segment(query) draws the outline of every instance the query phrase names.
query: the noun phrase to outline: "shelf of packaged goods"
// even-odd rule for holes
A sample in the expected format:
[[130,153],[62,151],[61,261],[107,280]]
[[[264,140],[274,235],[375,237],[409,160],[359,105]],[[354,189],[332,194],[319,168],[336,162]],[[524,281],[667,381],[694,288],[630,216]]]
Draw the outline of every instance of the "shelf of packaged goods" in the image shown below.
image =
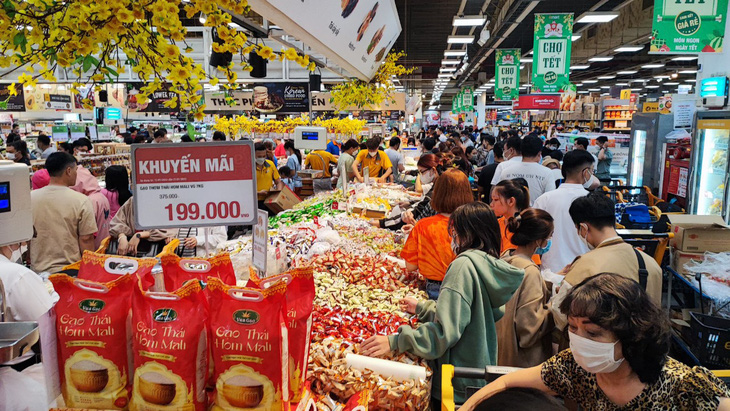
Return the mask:
[[632,118],[617,118],[613,119],[609,118],[606,118],[600,121],[632,121]]
[[634,112],[637,110],[633,109],[605,109],[603,110],[604,112],[609,111],[629,111]]
[[629,128],[605,128],[601,131],[631,131],[631,129]]

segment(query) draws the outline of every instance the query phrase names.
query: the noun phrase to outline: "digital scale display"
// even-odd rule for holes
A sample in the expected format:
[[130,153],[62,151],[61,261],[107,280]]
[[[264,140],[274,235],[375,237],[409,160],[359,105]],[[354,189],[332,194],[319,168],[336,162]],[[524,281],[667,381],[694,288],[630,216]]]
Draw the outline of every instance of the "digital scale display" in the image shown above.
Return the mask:
[[311,132],[303,131],[302,134],[302,139],[304,140],[315,141],[319,140],[319,133],[317,132]]
[[8,212],[11,211],[10,204],[10,195],[9,191],[10,187],[10,182],[2,182],[0,185],[0,213]]

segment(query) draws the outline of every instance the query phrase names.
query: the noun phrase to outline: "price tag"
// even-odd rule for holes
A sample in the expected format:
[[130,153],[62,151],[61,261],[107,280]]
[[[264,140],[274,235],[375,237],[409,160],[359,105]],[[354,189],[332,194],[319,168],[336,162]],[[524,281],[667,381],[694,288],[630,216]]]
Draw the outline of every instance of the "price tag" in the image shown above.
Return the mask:
[[132,145],[132,177],[135,220],[138,229],[235,225],[252,225],[256,220],[257,202],[253,144],[250,140],[233,142]]
[[268,212],[259,209],[257,213],[257,218],[256,223],[253,228],[253,253],[252,264],[259,272],[259,276],[266,276],[267,262],[268,253],[267,255],[268,235]]

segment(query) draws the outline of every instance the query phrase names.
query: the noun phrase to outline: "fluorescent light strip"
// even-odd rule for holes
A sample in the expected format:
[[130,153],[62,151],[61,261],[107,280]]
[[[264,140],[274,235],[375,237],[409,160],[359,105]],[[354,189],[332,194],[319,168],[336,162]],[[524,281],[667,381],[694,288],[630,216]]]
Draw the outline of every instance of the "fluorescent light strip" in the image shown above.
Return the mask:
[[616,86],[627,86],[630,84],[626,83],[615,83]]
[[599,92],[602,90],[599,88],[591,88],[589,89],[588,90],[588,91],[593,92]]
[[474,42],[474,37],[472,36],[448,36],[447,41],[447,43],[452,44],[470,44]]
[[614,75],[609,75],[607,76],[601,76],[597,77],[598,79],[603,80],[608,80],[616,78],[616,76]]
[[533,62],[533,58],[531,57],[524,57],[526,58],[521,58],[520,61],[522,63],[529,63]]
[[675,82],[667,82],[663,84],[667,86],[679,85],[681,83]]
[[583,36],[580,34],[573,34],[571,38],[572,41],[575,41],[581,38]]
[[623,46],[618,48],[613,51],[617,52],[636,52],[641,50],[645,47],[642,45],[626,45],[628,46]]
[[598,80],[584,80],[583,83],[586,84],[594,84],[598,82]]
[[440,70],[442,72],[452,72],[456,71],[456,68],[454,67],[441,67]]
[[487,18],[480,16],[455,16],[452,23],[454,27],[476,27],[485,24]]
[[661,87],[657,85],[648,85],[646,86],[645,87],[645,88],[650,89],[655,89]]
[[632,75],[638,73],[638,71],[636,70],[623,70],[625,71],[621,71],[617,72],[617,75]]
[[659,63],[655,64],[650,64],[642,65],[641,67],[644,69],[652,69],[664,67],[666,65]]
[[444,56],[449,57],[457,57],[464,56],[466,53],[466,51],[450,50],[448,50],[444,52]]
[[573,65],[569,68],[572,70],[582,70],[587,69],[591,66],[589,65]]
[[594,11],[592,12],[586,12],[576,19],[575,23],[578,24],[603,23],[609,22],[613,20],[619,16],[619,13],[611,11],[605,12],[598,12]]
[[682,70],[677,73],[681,74],[696,74],[697,72],[697,70]]
[[691,61],[696,60],[699,58],[696,56],[680,56],[682,57],[678,57],[672,58],[672,61]]
[[441,78],[449,78],[453,75],[451,74],[438,74],[438,77]]
[[443,59],[441,63],[443,65],[457,65],[461,63],[461,61],[457,59]]
[[590,62],[604,62],[609,61],[613,59],[613,56],[596,56],[589,59]]

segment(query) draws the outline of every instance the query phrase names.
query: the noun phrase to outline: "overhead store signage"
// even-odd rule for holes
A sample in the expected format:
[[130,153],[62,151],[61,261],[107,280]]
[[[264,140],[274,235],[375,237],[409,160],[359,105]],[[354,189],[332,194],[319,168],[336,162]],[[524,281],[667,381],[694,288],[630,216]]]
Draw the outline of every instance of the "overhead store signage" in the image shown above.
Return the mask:
[[569,85],[569,72],[570,66],[573,23],[573,13],[565,14],[535,14],[533,57],[533,73],[532,90],[537,93],[555,93],[562,92],[565,86]]
[[519,96],[520,62],[520,49],[498,49],[496,52],[496,72],[495,95],[495,100],[500,101],[511,101],[516,100]]
[[206,93],[205,99],[207,111],[257,111],[263,114],[284,113],[295,113],[308,112],[310,103],[309,98],[309,83],[305,82],[291,83],[280,83],[257,83],[253,88],[253,92],[235,91],[228,95],[223,92]]
[[236,141],[232,142],[194,143],[132,145],[132,185],[134,189],[134,212],[138,228],[162,228],[233,225],[250,225],[256,222],[257,203],[253,141]]
[[321,0],[248,0],[253,10],[268,20],[275,22],[284,31],[311,47],[314,51],[323,54],[345,69],[351,74],[363,80],[369,81],[375,74],[380,64],[385,58],[401,32],[401,26],[394,0],[346,0],[324,4]]
[[705,52],[713,53],[722,51],[728,5],[728,0],[655,0],[650,49],[650,53],[691,54]]
[[50,94],[44,94],[43,108],[50,110],[72,110],[72,100],[70,95]]
[[23,87],[21,86],[16,87],[17,95],[11,96],[7,85],[0,85],[0,112],[25,112],[25,104]]
[[462,105],[461,103],[462,112],[471,112],[474,110],[473,101],[474,101],[473,94],[473,89],[471,86],[467,86],[461,89],[461,93]]
[[81,138],[87,137],[86,136],[86,125],[84,124],[71,124],[69,125],[70,133],[70,141],[75,141]]
[[[206,112],[212,112],[216,111],[227,112],[253,111],[253,92],[235,91],[231,95],[230,106],[227,102],[225,92],[205,92]],[[365,110],[374,111],[405,111],[406,107],[406,98],[405,93],[393,93],[389,98],[384,100],[380,105],[366,107]],[[310,98],[312,111],[316,112],[329,111],[336,111],[332,103],[332,97],[330,92],[320,92],[318,93],[311,93]],[[352,106],[345,111],[359,111],[364,109]],[[308,106],[307,109],[302,111],[308,111]]]
[[138,96],[142,89],[147,84],[142,82],[135,82],[133,83],[126,83],[127,95],[127,101],[126,106],[130,112],[146,112],[161,113],[178,112],[177,94],[168,90],[172,85],[168,83],[163,84],[159,90],[150,95],[148,101],[139,101]]
[[68,141],[69,137],[69,130],[67,126],[52,126],[52,137],[54,141],[64,142]]
[[513,103],[513,110],[556,110],[560,109],[561,95],[553,95],[535,94],[533,95],[521,95],[518,100]]

